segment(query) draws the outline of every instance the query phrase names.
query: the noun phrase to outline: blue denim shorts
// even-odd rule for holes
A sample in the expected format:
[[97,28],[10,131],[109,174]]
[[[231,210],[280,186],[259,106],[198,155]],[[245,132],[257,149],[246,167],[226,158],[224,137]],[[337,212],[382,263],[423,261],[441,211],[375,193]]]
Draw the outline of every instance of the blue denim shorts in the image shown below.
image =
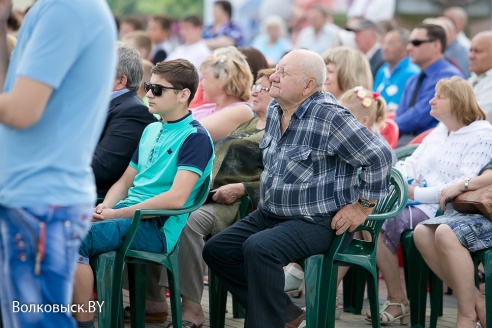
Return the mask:
[[[53,305],[62,306],[67,310],[72,301],[73,287],[73,278],[79,245],[87,231],[93,206],[60,207],[44,207],[11,209],[0,206],[0,278],[1,314],[4,327],[75,327],[75,322],[70,311],[59,312],[47,311]],[[19,311],[19,305],[23,310],[30,306],[29,311]],[[46,306],[43,311],[39,311],[39,305]]]
[[[102,253],[118,250],[122,244],[132,222],[132,218],[120,218],[116,219],[111,219],[92,223],[86,237],[83,241],[79,249],[79,255],[78,262],[84,264],[89,264],[89,258]],[[166,253],[166,239],[164,233],[161,229],[164,223],[167,218],[163,217],[144,219],[140,221],[130,249],[158,253]]]

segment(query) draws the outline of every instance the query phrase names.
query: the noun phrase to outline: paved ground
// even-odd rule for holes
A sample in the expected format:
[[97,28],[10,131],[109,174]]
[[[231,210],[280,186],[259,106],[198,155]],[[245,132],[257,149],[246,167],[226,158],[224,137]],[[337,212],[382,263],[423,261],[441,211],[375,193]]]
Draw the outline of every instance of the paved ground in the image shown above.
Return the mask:
[[[457,310],[456,305],[456,301],[454,297],[449,295],[444,295],[443,300],[443,316],[438,319],[438,328],[448,328],[455,327]],[[369,304],[366,298],[363,310],[361,315],[356,315],[349,313],[343,313],[341,319],[336,321],[336,328],[350,328],[354,327],[361,328],[371,328],[370,323],[364,320],[364,314],[369,308]],[[232,318],[232,301],[229,295],[227,308],[228,312],[226,315],[226,328],[236,328],[243,327],[244,321],[245,320]],[[206,318],[208,318],[208,308],[209,304],[208,299],[208,288],[206,288],[202,300],[202,305],[204,309]],[[383,303],[386,299],[387,292],[384,280],[380,280],[380,302]],[[168,322],[160,324],[147,324],[146,328],[158,328],[167,327],[170,318],[169,316]],[[294,301],[302,306],[304,302],[304,298],[296,299]],[[128,298],[127,293],[124,293],[124,299],[125,307],[128,303]],[[428,327],[428,323],[430,312],[428,307],[427,316],[427,322],[426,326]],[[208,319],[202,327],[210,327]],[[426,304],[429,308],[429,299]],[[130,327],[130,324],[126,324],[125,327]],[[305,325],[301,325],[303,328]]]

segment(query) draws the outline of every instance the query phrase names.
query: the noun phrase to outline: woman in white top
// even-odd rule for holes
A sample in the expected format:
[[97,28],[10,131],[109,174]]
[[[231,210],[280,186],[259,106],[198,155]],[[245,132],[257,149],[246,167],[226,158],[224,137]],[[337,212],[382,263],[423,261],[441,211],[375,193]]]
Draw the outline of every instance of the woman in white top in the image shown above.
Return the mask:
[[400,279],[397,254],[401,233],[407,230],[413,230],[418,223],[434,217],[439,205],[438,197],[443,189],[467,178],[477,176],[480,171],[490,160],[492,153],[492,127],[489,122],[485,120],[485,114],[478,105],[474,97],[473,90],[468,82],[458,77],[454,77],[450,79],[443,79],[437,83],[434,97],[430,100],[431,108],[430,114],[441,122],[423,141],[413,154],[404,161],[397,163],[396,167],[401,169],[407,176],[409,181],[407,206],[401,214],[393,219],[389,219],[384,223],[379,240],[376,261],[384,277],[388,290],[388,299],[380,309],[381,323],[389,323],[399,320],[401,324],[409,319],[409,304],[404,292]]

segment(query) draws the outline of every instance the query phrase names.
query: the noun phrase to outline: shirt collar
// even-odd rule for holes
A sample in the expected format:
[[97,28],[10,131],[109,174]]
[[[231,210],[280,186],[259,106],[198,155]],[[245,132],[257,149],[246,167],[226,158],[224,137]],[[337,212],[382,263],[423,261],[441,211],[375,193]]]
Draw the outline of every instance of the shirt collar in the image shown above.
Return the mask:
[[112,100],[130,91],[128,88],[124,88],[124,89],[116,91],[114,91],[111,93],[110,100]]
[[368,59],[372,59],[370,58],[380,49],[380,45],[377,41],[375,44],[365,55]]
[[[294,113],[293,115],[294,115],[299,118],[303,117],[313,101],[323,93],[322,91],[317,91],[312,95],[302,102],[301,104]],[[280,117],[283,113],[282,109],[276,100],[273,100],[272,103],[273,109],[277,110],[277,112]],[[329,94],[324,94],[325,96],[329,96]]]

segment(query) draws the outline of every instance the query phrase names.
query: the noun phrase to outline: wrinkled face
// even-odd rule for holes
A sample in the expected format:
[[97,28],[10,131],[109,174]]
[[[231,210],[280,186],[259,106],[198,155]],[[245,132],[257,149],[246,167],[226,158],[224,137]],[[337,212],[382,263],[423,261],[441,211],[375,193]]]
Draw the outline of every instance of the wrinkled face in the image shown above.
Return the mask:
[[215,103],[217,98],[220,94],[224,92],[221,88],[221,84],[219,79],[214,76],[213,69],[208,66],[203,67],[199,70],[202,74],[202,78],[200,84],[203,90],[203,97],[205,101]]
[[492,68],[492,38],[480,36],[476,36],[476,37],[472,39],[471,44],[469,55],[469,67],[471,71],[478,75],[480,75]]
[[341,97],[342,92],[340,89],[338,82],[338,70],[336,65],[332,63],[328,63],[326,66],[326,79],[323,86],[323,90],[324,92],[328,92],[330,93],[337,98]]
[[[440,41],[436,40],[432,42],[425,42],[415,47],[411,42],[409,42],[406,48],[410,57],[411,61],[420,66],[424,65],[431,60],[436,50],[436,44]],[[425,29],[417,28],[411,32],[409,40],[430,41],[430,40]]]
[[382,45],[383,56],[383,60],[388,62],[392,64],[396,64],[397,63],[406,56],[407,51],[406,50],[406,45],[401,42],[399,34],[397,31],[389,31],[384,37]]
[[297,64],[301,59],[299,55],[289,53],[282,58],[276,68],[276,72],[269,77],[272,84],[269,94],[278,101],[286,103],[292,103],[297,101],[303,97],[302,95],[305,83],[304,76]]
[[[255,87],[253,87],[251,95],[253,100],[253,106],[252,108],[253,112],[258,113],[266,114],[267,107],[272,99],[269,93],[269,91],[271,84],[267,77],[263,76],[256,81],[255,86],[260,90],[255,90]],[[269,88],[267,90],[263,88]],[[261,90],[260,86],[261,84]]]
[[364,53],[366,53],[373,47],[377,40],[376,39],[376,33],[374,30],[368,29],[369,30],[364,30],[354,31],[355,37],[355,41],[357,45],[357,48]]
[[443,93],[436,89],[434,96],[429,102],[431,106],[430,115],[440,121],[444,119],[452,117],[453,115],[451,111],[451,105],[450,98]]

